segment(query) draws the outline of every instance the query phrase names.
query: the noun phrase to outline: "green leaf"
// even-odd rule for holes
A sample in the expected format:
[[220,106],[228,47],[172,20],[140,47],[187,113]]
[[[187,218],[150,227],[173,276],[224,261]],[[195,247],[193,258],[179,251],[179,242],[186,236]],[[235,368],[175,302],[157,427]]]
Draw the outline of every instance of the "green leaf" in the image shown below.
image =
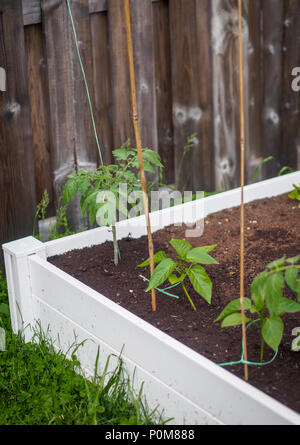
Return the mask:
[[98,190],[92,192],[86,197],[81,205],[81,213],[83,214],[92,206],[96,204],[96,199],[99,192]]
[[[223,328],[226,327],[238,326],[242,324],[242,314],[240,313],[233,313],[229,315],[223,320],[221,327]],[[251,321],[248,317],[245,317],[245,321],[247,324],[250,320]]]
[[172,239],[170,242],[171,246],[175,249],[178,254],[180,258],[184,260],[188,251],[192,249],[192,247],[190,243],[188,241],[184,240]]
[[205,253],[208,253],[215,249],[217,246],[217,244],[213,245],[205,246],[197,247],[200,249]]
[[161,162],[159,154],[149,149],[144,149],[143,152],[143,159],[144,161],[148,161],[158,167],[163,167],[163,165]]
[[278,311],[279,315],[282,315],[286,313],[295,313],[300,312],[300,304],[294,301],[284,297],[283,296],[280,300],[278,308]]
[[86,176],[81,179],[79,183],[79,189],[81,193],[82,196],[85,196],[88,191],[90,185],[90,181],[89,177]]
[[127,149],[123,148],[120,148],[112,151],[113,155],[118,161],[127,160],[128,157],[130,153],[129,153]]
[[294,171],[291,167],[287,166],[283,166],[285,167],[281,167],[283,168],[279,171],[278,176],[281,176],[286,174],[293,173]]
[[272,274],[266,278],[265,286],[266,296],[266,301],[267,307],[270,313],[271,317],[277,315],[280,300],[282,297],[282,290],[284,287],[284,280],[282,272],[278,272]]
[[192,263],[198,263],[207,265],[208,264],[219,264],[218,262],[207,253],[203,251],[204,250],[200,247],[192,249],[188,252],[185,258],[186,261]]
[[[239,298],[230,302],[224,309],[215,321],[216,322],[217,322],[223,319],[229,315],[233,313],[241,310],[241,303],[240,298]],[[251,306],[251,301],[249,298],[245,298],[244,300],[244,304],[245,310],[250,310]]]
[[166,281],[166,280],[172,273],[177,265],[178,264],[171,259],[167,258],[166,258],[156,267],[150,279],[148,287],[145,292],[151,291],[150,290],[157,287]]
[[276,352],[281,342],[283,336],[284,326],[283,322],[282,322],[281,318],[277,317],[272,317],[264,320],[262,326],[262,335],[265,342]]
[[[162,261],[168,257],[164,251],[158,251],[154,256],[154,262],[155,264],[159,264]],[[138,265],[137,267],[146,267],[150,266],[150,259],[149,257],[146,261]]]
[[291,268],[286,270],[285,277],[285,279],[289,287],[295,292],[297,292],[298,282],[297,283],[298,275],[298,270],[295,266],[295,268]]
[[200,265],[196,265],[189,269],[186,269],[187,274],[192,284],[195,291],[206,300],[209,304],[211,303],[212,291],[212,283],[204,268]]
[[151,173],[155,173],[155,169],[154,168],[148,161],[145,161],[143,162],[144,166],[144,170]]
[[254,173],[253,180],[256,180],[260,167],[264,164],[273,160],[274,160],[276,159],[272,156],[270,156],[262,160],[256,168]]
[[7,315],[9,315],[9,305],[5,303],[1,303],[0,306],[0,313]]
[[251,288],[251,296],[254,302],[256,308],[259,313],[262,310],[264,306],[266,293],[265,292],[265,285],[267,273],[266,270],[255,277],[252,283]]
[[300,187],[299,187],[294,184],[293,187],[294,185],[294,189],[289,195],[288,194],[289,198],[300,201]]
[[75,198],[76,195],[78,191],[78,187],[77,178],[75,177],[71,177],[66,183],[63,189],[63,199],[66,205],[70,200],[70,199]]

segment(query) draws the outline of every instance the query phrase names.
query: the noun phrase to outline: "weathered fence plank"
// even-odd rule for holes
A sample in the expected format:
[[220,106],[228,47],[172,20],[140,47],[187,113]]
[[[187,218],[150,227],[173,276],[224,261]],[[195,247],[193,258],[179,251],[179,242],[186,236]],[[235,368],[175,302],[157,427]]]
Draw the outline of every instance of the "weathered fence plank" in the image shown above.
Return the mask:
[[[48,80],[50,100],[51,140],[51,154],[53,166],[54,186],[56,198],[60,196],[62,186],[71,172],[81,168],[96,168],[97,152],[86,91],[78,59],[67,6],[65,0],[59,0],[54,4],[45,0],[42,0],[43,16],[43,25],[48,73]],[[88,0],[72,0],[72,12],[79,41],[79,47],[91,96],[93,100],[91,53]],[[74,225],[77,218],[78,209],[75,205],[72,218]]]
[[[40,23],[42,22],[41,4],[41,0],[22,0],[23,8],[23,21],[24,25],[28,25]],[[108,0],[89,0],[89,13],[92,14],[102,12],[107,12],[108,8]],[[158,2],[164,0],[152,0],[153,3]]]
[[51,165],[50,142],[49,113],[49,94],[47,86],[47,76],[44,55],[43,39],[41,26],[39,25],[30,25],[25,28],[25,39],[28,74],[28,85],[31,114],[31,124],[33,136],[34,161],[35,171],[36,193],[38,203],[41,199],[45,189],[48,191],[51,204],[51,208],[47,211],[54,211],[53,200],[52,171]]
[[[173,109],[174,141],[175,164],[176,175],[180,169],[180,187],[189,190],[195,189],[200,190],[209,188],[208,182],[212,180],[211,157],[211,89],[210,81],[211,77],[211,61],[209,47],[210,33],[209,18],[210,2],[206,1],[202,2],[200,11],[198,3],[193,0],[175,0],[170,3],[171,51],[172,69]],[[183,151],[187,138],[196,132],[194,148],[186,155],[182,163]],[[201,68],[205,63],[205,72]],[[205,164],[203,170],[201,165]]]
[[89,0],[89,10],[91,14],[94,13],[103,12],[108,10],[108,0]]
[[113,133],[112,110],[112,99],[111,78],[109,58],[108,41],[108,20],[107,13],[97,13],[90,16],[92,43],[93,71],[93,77],[95,101],[96,122],[100,140],[100,144],[103,154],[103,158],[104,164],[108,164],[112,162]]
[[[247,51],[245,55],[245,63],[248,71],[247,74],[248,80],[246,102],[246,118],[247,122],[246,159],[247,168],[245,172],[248,184],[253,181],[255,170],[261,161],[263,154],[261,140],[262,122],[261,124],[262,91],[261,60],[262,55],[261,34],[261,0],[249,0],[243,4],[246,5],[244,16],[248,23],[248,30],[249,30]],[[264,178],[260,169],[257,176],[257,180]]]
[[284,0],[265,0],[262,2],[263,14],[263,92],[262,117],[262,142],[264,150],[264,157],[274,156],[276,162],[266,164],[265,169],[267,176],[271,177],[278,173],[279,161],[280,153],[281,121],[282,80],[283,68],[282,64],[283,60],[282,44],[283,40]]
[[112,99],[113,103],[112,108],[113,136],[114,144],[114,148],[118,148],[122,144],[129,138],[132,141],[134,141],[134,135],[132,123],[131,108],[129,70],[126,37],[126,32],[124,20],[124,4],[118,0],[110,0],[108,13],[109,21],[109,37],[110,59],[112,90]]
[[300,94],[292,90],[292,70],[296,67],[300,67],[300,9],[299,0],[288,0],[284,2],[285,11],[284,20],[285,28],[284,26],[283,57],[283,79],[282,86],[283,90],[282,95],[282,115],[281,128],[282,134],[281,143],[281,147],[279,155],[279,159],[281,166],[293,166],[297,167],[297,158],[300,153]]
[[[142,144],[157,151],[156,113],[155,98],[153,37],[152,26],[152,7],[151,0],[141,0],[137,3],[135,0],[131,2],[131,14],[136,84],[138,109],[141,132]],[[114,146],[118,147],[129,138],[134,143],[132,124],[132,112],[130,96],[127,43],[124,22],[124,7],[123,3],[116,0],[111,0],[109,4],[110,55],[113,93],[113,118]]]
[[[215,0],[212,4],[212,34],[213,58],[214,133],[215,162],[216,188],[232,188],[240,184],[239,128],[239,114],[240,110],[239,103],[238,60],[238,39],[237,2],[234,0]],[[244,51],[248,31],[247,27],[243,21],[244,47]]]
[[33,151],[32,144],[32,133],[30,119],[30,109],[28,95],[28,84],[25,51],[23,21],[21,3],[17,0],[2,0],[0,4],[0,66],[6,70],[7,78],[6,92],[0,92],[0,164],[1,168],[0,183],[0,213],[1,217],[0,232],[0,243],[20,237],[32,232],[32,227],[36,201],[35,193]]
[[175,184],[175,178],[173,142],[172,102],[171,64],[170,45],[170,37],[169,8],[168,1],[164,0],[153,4],[153,34],[154,44],[155,66],[155,81],[156,101],[157,123],[158,150],[165,168],[164,171],[164,179],[167,184]]
[[[199,104],[201,112],[200,120],[198,130],[198,137],[199,143],[193,152],[193,188],[197,190],[202,190],[209,191],[214,190],[213,185],[215,181],[214,160],[214,151],[212,150],[213,142],[213,107],[212,84],[212,62],[211,39],[211,24],[210,20],[211,14],[211,0],[205,0],[202,2],[196,2],[195,27],[197,31],[197,43],[196,52],[198,55],[197,63],[198,67],[198,76]],[[196,115],[193,119],[197,120]]]
[[23,22],[24,26],[29,25],[40,23],[41,23],[42,19],[41,2],[41,0],[22,0],[23,16]]
[[158,151],[157,134],[157,128],[155,94],[155,72],[154,55],[153,32],[152,0],[141,0],[137,1],[133,0],[131,3],[131,16],[133,43],[137,101],[142,142],[143,146]]

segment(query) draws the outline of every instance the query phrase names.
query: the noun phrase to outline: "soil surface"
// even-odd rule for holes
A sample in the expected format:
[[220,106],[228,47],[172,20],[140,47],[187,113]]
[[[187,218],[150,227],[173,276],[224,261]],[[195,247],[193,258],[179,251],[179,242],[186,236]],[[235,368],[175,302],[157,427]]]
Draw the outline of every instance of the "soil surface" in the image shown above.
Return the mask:
[[[239,297],[240,251],[240,209],[237,207],[208,216],[205,220],[204,233],[200,238],[189,238],[188,241],[194,246],[218,244],[211,254],[220,265],[208,265],[206,269],[213,283],[212,305],[210,305],[197,295],[190,285],[188,289],[197,308],[197,312],[193,311],[180,286],[172,290],[179,296],[179,300],[157,292],[157,312],[151,312],[151,293],[145,293],[146,283],[139,277],[139,273],[149,278],[149,270],[135,267],[148,257],[147,236],[140,239],[123,239],[119,243],[122,260],[117,268],[113,263],[113,248],[110,242],[81,250],[75,250],[60,256],[49,258],[50,262],[84,283],[145,320],[164,332],[216,363],[238,361],[241,357],[241,327],[223,328],[214,321],[229,301]],[[285,195],[253,202],[246,205],[245,277],[246,296],[250,296],[250,285],[254,277],[263,270],[267,264],[284,256],[293,257],[300,253],[300,205]],[[296,411],[300,414],[300,353],[291,352],[292,332],[293,328],[300,326],[300,314],[291,314],[283,317],[285,325],[284,338],[275,361],[267,366],[249,366],[249,383]],[[169,242],[172,238],[185,239],[185,226],[177,227],[171,226],[153,234],[155,251],[164,250],[171,256],[175,254]],[[248,360],[259,363],[260,340],[259,331],[253,326],[247,331],[248,353]],[[243,364],[225,367],[226,369],[243,379]],[[275,353],[266,345],[264,360],[269,361]],[[292,292],[284,295],[295,298]]]

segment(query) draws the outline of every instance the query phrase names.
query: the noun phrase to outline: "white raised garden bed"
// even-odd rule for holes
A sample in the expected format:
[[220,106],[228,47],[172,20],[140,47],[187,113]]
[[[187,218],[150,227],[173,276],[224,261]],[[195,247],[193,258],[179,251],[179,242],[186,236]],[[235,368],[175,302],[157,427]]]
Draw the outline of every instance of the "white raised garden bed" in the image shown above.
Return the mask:
[[[43,244],[32,237],[25,238],[3,245],[12,323],[15,332],[39,321],[44,331],[50,328],[52,338],[60,349],[67,351],[73,343],[89,339],[79,350],[79,359],[87,373],[93,374],[97,348],[100,347],[100,360],[103,365],[110,354],[122,354],[125,364],[138,389],[143,381],[148,403],[152,408],[159,404],[159,411],[164,409],[166,417],[174,417],[173,424],[300,424],[300,415],[291,410],[202,356],[116,304],[110,300],[49,263],[47,257],[112,240],[112,233],[106,228],[99,228]],[[160,211],[151,214],[152,230],[158,230],[172,223],[193,222],[206,215],[240,205],[240,190],[236,189],[221,194]],[[300,182],[300,172],[247,186],[244,193],[246,202],[287,193],[292,189],[292,185]],[[146,234],[145,220],[143,216],[118,223],[117,229],[119,239],[130,235],[137,238]],[[31,331],[29,327],[25,331],[27,341],[31,339]],[[112,359],[111,366],[116,366]]]

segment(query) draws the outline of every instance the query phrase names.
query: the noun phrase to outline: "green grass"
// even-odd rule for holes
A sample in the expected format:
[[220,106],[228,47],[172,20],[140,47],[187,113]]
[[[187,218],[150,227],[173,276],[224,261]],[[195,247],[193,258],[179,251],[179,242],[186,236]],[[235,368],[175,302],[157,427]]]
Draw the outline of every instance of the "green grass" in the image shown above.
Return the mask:
[[[15,335],[11,330],[9,314],[1,314],[0,326],[6,330],[6,350],[0,353],[0,425],[7,425],[135,425],[151,425],[164,423],[158,411],[150,412],[141,390],[139,394],[135,394],[120,359],[117,367],[113,373],[107,373],[107,362],[102,376],[95,375],[93,379],[88,380],[77,370],[81,368],[76,355],[79,346],[74,346],[70,361],[62,352],[56,352],[52,343],[44,333],[37,327],[33,343],[25,343],[22,333]],[[6,282],[0,272],[0,304],[8,304],[7,297]],[[99,357],[95,357],[95,370],[98,364]]]

